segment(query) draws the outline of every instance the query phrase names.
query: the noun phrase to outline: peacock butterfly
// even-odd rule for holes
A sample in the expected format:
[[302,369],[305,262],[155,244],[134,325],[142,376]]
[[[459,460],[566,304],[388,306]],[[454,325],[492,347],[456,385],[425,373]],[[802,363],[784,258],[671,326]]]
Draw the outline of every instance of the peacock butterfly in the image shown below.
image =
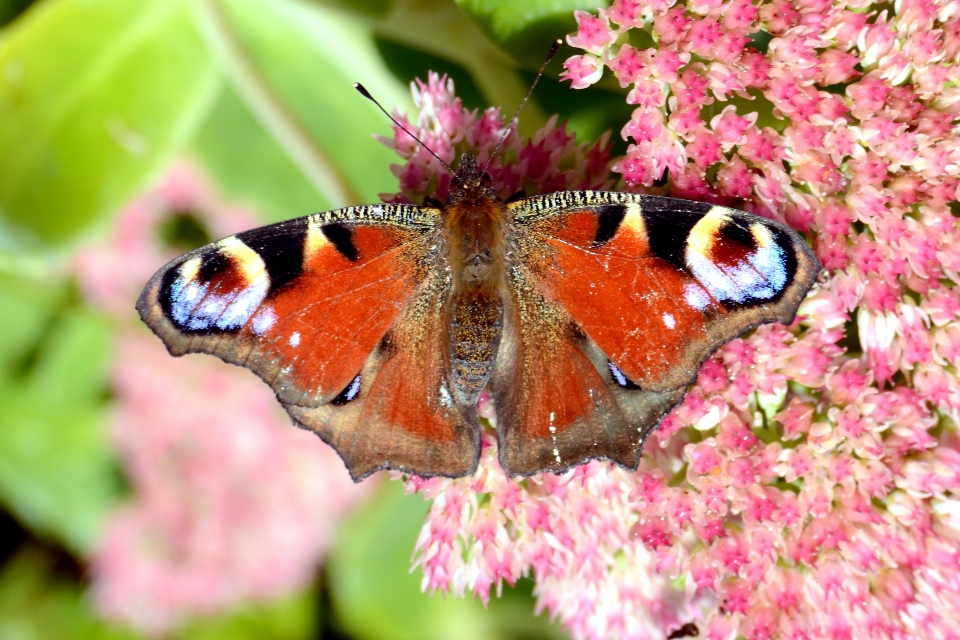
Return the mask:
[[803,239],[782,224],[740,211],[704,203],[624,192],[564,191],[504,202],[495,195],[491,180],[470,152],[463,154],[446,205],[371,204],[328,211],[240,233],[175,258],[150,279],[136,306],[142,318],[175,356],[199,351],[248,368],[269,384],[296,424],[313,431],[338,451],[355,481],[385,467],[432,477],[473,474],[479,461],[481,428],[475,410],[480,392],[488,387],[496,408],[500,463],[511,476],[562,471],[592,459],[608,459],[635,470],[644,440],[684,395],[705,358],[725,342],[764,322],[790,323],[821,267]]
[[[199,351],[248,368],[269,384],[295,423],[314,432],[337,450],[355,481],[385,467],[426,476],[458,477],[474,473],[479,461],[481,428],[476,412],[479,394],[488,387],[496,408],[500,464],[511,475],[560,472],[593,459],[609,459],[631,470],[637,467],[644,440],[683,397],[703,361],[722,344],[765,322],[790,323],[821,267],[803,238],[779,223],[741,211],[698,202],[623,192],[563,191],[505,202],[497,198],[491,178],[468,151],[451,177],[449,201],[444,205],[372,204],[323,212],[240,233],[174,258],[151,278],[136,305],[142,319],[164,342],[173,356]],[[527,96],[561,44],[556,41]],[[361,85],[354,86],[384,111]]]

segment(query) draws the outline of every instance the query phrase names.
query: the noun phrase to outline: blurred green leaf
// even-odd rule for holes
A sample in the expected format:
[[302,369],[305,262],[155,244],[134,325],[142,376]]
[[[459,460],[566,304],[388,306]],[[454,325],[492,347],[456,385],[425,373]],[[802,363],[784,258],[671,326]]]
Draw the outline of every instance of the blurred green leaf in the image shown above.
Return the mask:
[[39,357],[29,377],[27,391],[45,405],[62,404],[67,406],[88,402],[95,405],[102,401],[107,387],[112,353],[111,327],[105,319],[91,312],[77,309],[68,309],[44,339]]
[[276,221],[322,210],[327,206],[314,187],[280,146],[259,124],[246,106],[232,89],[228,89],[221,96],[193,144],[193,154],[216,180],[221,189],[234,198],[252,205],[263,217],[265,221]]
[[131,632],[113,627],[97,618],[76,580],[58,570],[56,556],[49,551],[36,546],[25,546],[6,564],[0,576],[0,638],[7,640],[39,640],[53,638],[68,640],[104,640],[136,638]]
[[5,25],[16,18],[32,4],[34,0],[0,0],[0,26]]
[[457,0],[457,4],[474,21],[481,27],[486,35],[516,59],[535,69],[541,64],[553,40],[565,34],[576,31],[577,24],[572,12],[579,9],[595,12],[598,8],[608,6],[609,2],[594,0],[527,0],[520,2],[513,0]]
[[[561,121],[568,122],[568,130],[575,132],[580,143],[596,141],[605,131],[611,131],[612,155],[619,155],[625,153],[627,144],[620,135],[620,130],[630,120],[634,107],[625,101],[625,91],[612,90],[599,86],[592,87],[587,90],[572,90],[567,82],[562,82],[551,76],[545,76],[537,85],[533,97],[547,112],[559,114]],[[572,54],[572,49],[564,46],[555,60],[549,65],[550,69],[559,69],[565,51]],[[532,84],[535,73],[531,71],[521,73]]]
[[177,633],[177,637],[187,640],[219,640],[223,639],[238,640],[309,640],[315,637],[315,630],[318,626],[317,615],[315,604],[315,594],[311,591],[303,591],[265,603],[249,604],[218,614],[197,619],[189,623]]
[[[57,566],[59,558],[49,550],[36,545],[26,545],[4,565],[0,578],[0,640],[37,640],[53,638],[60,640],[117,640],[144,637],[132,630],[101,619],[92,607],[92,599],[84,591],[78,576]],[[230,611],[193,620],[170,636],[187,640],[212,640],[226,638],[233,640],[308,640],[316,627],[313,592],[304,591],[266,603],[246,605]]]
[[0,350],[8,362],[0,379],[0,498],[24,525],[43,535],[53,536],[77,554],[91,550],[108,509],[115,503],[119,490],[114,455],[106,437],[108,410],[105,400],[111,351],[110,325],[99,316],[69,306],[62,308],[64,298],[55,285],[45,292],[43,287],[27,288],[0,278],[0,309],[18,340],[18,349]]
[[[356,20],[332,8],[287,0],[210,0],[197,6],[204,34],[217,54],[235,95],[222,98],[215,114],[224,114],[239,126],[232,129],[211,117],[197,141],[197,154],[231,193],[247,196],[267,209],[270,218],[287,218],[349,204],[378,201],[378,193],[396,191],[396,180],[388,166],[398,158],[371,137],[374,132],[389,133],[389,121],[351,87],[354,80],[364,83],[385,105],[409,110],[412,102],[406,89],[391,76],[373,44],[371,31]],[[304,181],[314,189],[309,204]]]
[[5,228],[0,243],[35,248],[70,241],[96,221],[113,212],[154,174],[195,130],[216,96],[221,82],[210,54],[193,27],[188,0],[97,0],[53,0],[40,5],[13,23],[0,42],[0,221]]
[[394,0],[333,0],[338,4],[349,10],[357,12],[364,15],[373,16],[383,16],[389,13],[394,4]]
[[430,71],[446,75],[454,81],[457,96],[462,99],[464,106],[471,109],[482,109],[490,106],[467,69],[452,61],[433,54],[381,36],[376,36],[375,42],[380,54],[394,75],[408,85],[416,79],[426,80]]
[[[576,29],[572,8],[594,10],[605,3],[597,1],[517,2],[484,2],[467,0],[454,4],[453,0],[397,0],[393,11],[384,18],[374,22],[378,45],[391,70],[404,81],[425,76],[428,68],[450,75],[455,81],[457,93],[469,107],[498,106],[507,118],[512,113],[528,90],[553,41]],[[546,69],[530,100],[520,114],[518,125],[522,134],[531,135],[543,125],[549,115],[560,114],[581,142],[593,141],[604,131],[613,131],[614,153],[622,153],[626,147],[617,134],[633,110],[625,101],[626,92],[612,79],[586,91],[572,90],[568,84],[558,80],[565,59],[580,52],[565,44]]]
[[[484,100],[484,106],[497,106],[510,113],[519,104],[531,85],[519,74],[519,65],[487,36],[480,27],[451,0],[396,0],[392,11],[387,15],[372,22],[379,41],[387,41],[406,50],[402,55],[410,56],[410,60],[390,60],[391,67],[405,82],[409,77],[411,66],[418,65],[418,59],[432,58],[446,61],[439,71],[463,70],[469,75],[470,83],[477,87]],[[521,133],[530,134],[543,125],[547,117],[534,102],[524,108],[524,116],[519,123]],[[545,46],[538,58],[537,68],[549,48]],[[416,73],[425,78],[425,68]],[[467,91],[468,97],[472,100],[471,92]]]
[[62,303],[65,295],[64,286],[59,281],[48,286],[38,286],[37,282],[14,273],[0,273],[0,317],[4,318],[3,338],[0,342],[0,381],[13,374],[13,369],[24,365],[30,351],[35,348],[51,318]]
[[534,605],[528,586],[516,590],[505,587],[503,598],[493,598],[487,610],[478,600],[422,594],[420,590],[422,574],[419,570],[410,571],[412,552],[429,506],[420,495],[404,495],[400,482],[385,482],[377,495],[350,518],[340,530],[337,544],[328,561],[327,572],[333,605],[339,621],[348,633],[361,640],[423,640],[456,638],[460,640],[510,638],[560,638],[565,636],[546,617],[533,615]]

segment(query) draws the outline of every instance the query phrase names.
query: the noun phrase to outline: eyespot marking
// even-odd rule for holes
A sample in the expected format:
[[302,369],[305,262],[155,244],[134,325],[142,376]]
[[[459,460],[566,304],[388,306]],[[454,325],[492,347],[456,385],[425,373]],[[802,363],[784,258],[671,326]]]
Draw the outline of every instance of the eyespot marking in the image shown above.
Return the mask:
[[[168,318],[182,330],[200,332],[215,330],[228,331],[239,329],[247,324],[260,307],[269,289],[269,277],[257,253],[232,236],[223,240],[205,255],[192,258],[168,272],[161,285],[161,301]],[[267,320],[265,315],[259,327]],[[211,279],[205,280],[205,274]]]
[[747,229],[743,229],[722,209],[715,207],[694,226],[689,235],[685,256],[687,267],[713,298],[721,302],[744,304],[771,299],[783,291],[788,279],[786,253],[777,243],[769,229],[759,222],[751,223]]
[[612,361],[608,361],[608,367],[616,383],[621,387],[628,390],[638,390],[641,388],[628,378]]
[[358,396],[361,389],[361,377],[359,373],[345,389],[338,394],[331,402],[332,405],[339,406],[345,405],[353,400]]

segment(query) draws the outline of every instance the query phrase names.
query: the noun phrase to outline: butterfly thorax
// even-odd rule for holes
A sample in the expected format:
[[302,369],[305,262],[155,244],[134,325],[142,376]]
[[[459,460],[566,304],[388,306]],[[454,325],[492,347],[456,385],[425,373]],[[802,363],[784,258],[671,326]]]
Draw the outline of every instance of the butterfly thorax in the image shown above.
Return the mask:
[[503,316],[502,293],[505,289],[506,259],[506,236],[508,217],[506,205],[496,195],[489,175],[478,168],[475,156],[468,152],[463,155],[459,169],[451,181],[450,200],[443,213],[443,230],[446,242],[446,255],[452,278],[451,294],[444,307],[448,321],[449,375],[453,387],[464,403],[473,404],[489,379],[500,338]]
[[462,157],[459,169],[451,180],[449,204],[444,208],[443,218],[444,230],[447,242],[449,264],[452,271],[454,292],[481,291],[492,294],[499,292],[505,271],[507,212],[506,206],[496,195],[489,175],[477,168],[475,156],[467,151]]

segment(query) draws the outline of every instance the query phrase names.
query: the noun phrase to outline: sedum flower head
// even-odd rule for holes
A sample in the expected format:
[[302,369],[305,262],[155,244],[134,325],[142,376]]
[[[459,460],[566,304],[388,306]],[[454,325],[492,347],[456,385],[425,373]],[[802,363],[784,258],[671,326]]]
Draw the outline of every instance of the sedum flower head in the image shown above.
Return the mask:
[[[951,638],[960,626],[960,447],[956,427],[960,405],[960,230],[950,204],[957,200],[960,148],[955,121],[960,113],[956,58],[960,52],[960,2],[906,0],[883,6],[860,2],[709,0],[622,0],[594,14],[577,11],[579,30],[568,42],[585,52],[566,61],[565,76],[575,89],[589,87],[607,75],[626,89],[635,112],[620,133],[631,145],[612,165],[622,188],[721,203],[778,219],[808,235],[826,271],[790,327],[767,325],[722,347],[703,367],[685,399],[649,438],[636,473],[599,461],[565,472],[510,480],[497,464],[495,437],[487,431],[478,473],[460,480],[394,475],[433,502],[415,551],[425,589],[483,598],[524,576],[534,578],[538,609],[549,611],[577,638],[661,639],[695,629],[701,638]],[[510,132],[490,171],[502,197],[523,186],[528,193],[609,186],[606,142],[581,146],[554,119],[529,142]],[[484,160],[504,129],[498,111],[468,112],[454,95],[452,83],[432,75],[414,88],[421,115],[409,128],[448,161],[469,148]],[[401,130],[387,141],[407,162],[396,168],[406,202],[446,188],[447,172]],[[494,408],[483,398],[480,411],[495,426]]]

